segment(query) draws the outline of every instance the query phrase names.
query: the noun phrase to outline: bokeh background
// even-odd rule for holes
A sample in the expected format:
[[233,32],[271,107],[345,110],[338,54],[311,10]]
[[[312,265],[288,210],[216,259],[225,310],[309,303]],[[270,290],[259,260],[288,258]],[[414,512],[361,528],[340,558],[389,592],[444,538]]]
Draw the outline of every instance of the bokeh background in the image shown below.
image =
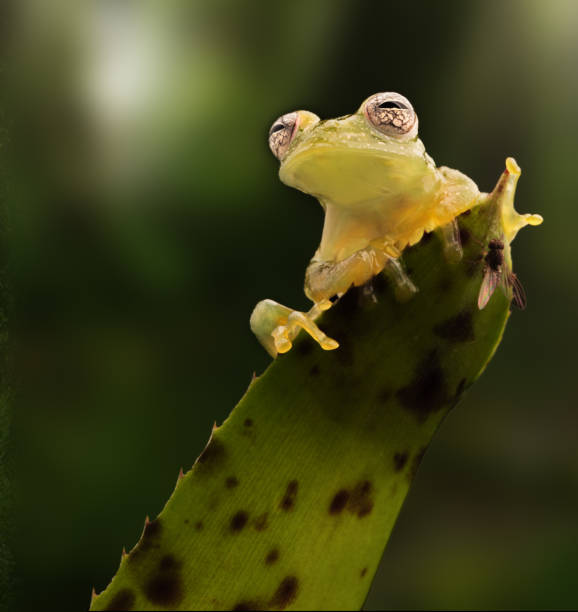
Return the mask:
[[513,314],[500,349],[480,381],[445,422],[428,452],[393,533],[365,608],[575,608],[578,604],[578,544],[577,277],[578,1],[505,0],[379,3],[364,1],[296,0],[284,3],[231,0],[13,0],[2,4],[2,121],[9,135],[2,152],[7,232],[3,249],[10,267],[14,384],[12,454],[14,464],[16,593],[20,609],[85,610],[93,585],[100,592],[117,569],[122,547],[136,543],[146,515],[158,514],[172,490],[180,467],[189,468],[205,444],[214,421],[221,422],[269,359],[248,330],[252,305],[266,296],[303,309],[308,304],[302,292],[304,270],[321,237],[322,209],[313,199],[283,186],[265,140],[270,123],[280,114],[302,107],[328,118],[353,112],[368,94],[391,89],[410,97],[420,117],[420,136],[436,162],[467,172],[483,190],[491,190],[507,155],[514,155],[523,169],[516,200],[519,211],[544,214],[543,227],[524,230],[514,243],[515,268],[529,295],[528,310]]

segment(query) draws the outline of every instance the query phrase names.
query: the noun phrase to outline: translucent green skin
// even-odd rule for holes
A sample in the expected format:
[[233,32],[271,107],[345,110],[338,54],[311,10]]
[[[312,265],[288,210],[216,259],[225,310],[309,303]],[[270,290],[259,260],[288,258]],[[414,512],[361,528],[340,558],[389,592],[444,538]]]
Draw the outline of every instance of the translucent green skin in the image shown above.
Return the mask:
[[[274,124],[270,137],[271,148],[281,161],[279,174],[282,181],[319,199],[325,211],[325,221],[320,244],[305,273],[305,293],[314,305],[308,312],[299,312],[269,299],[257,303],[250,319],[251,328],[261,343],[272,356],[289,351],[302,328],[314,338],[325,351],[339,348],[339,338],[331,338],[318,323],[319,314],[331,307],[334,298],[343,295],[353,286],[362,286],[384,269],[396,284],[400,299],[407,299],[419,289],[398,261],[405,248],[419,242],[424,234],[437,228],[443,228],[447,257],[459,260],[461,251],[455,223],[456,217],[479,204],[486,197],[469,178],[458,171],[443,167],[437,168],[418,137],[417,119],[407,100],[403,98],[407,120],[407,132],[391,127],[392,114],[376,128],[376,108],[381,96],[400,96],[391,93],[369,97],[354,115],[323,121],[309,111],[298,111],[282,117]],[[534,215],[518,215],[513,208],[513,191],[520,172],[514,160],[508,157],[506,170],[501,180],[505,191],[501,194],[504,238],[510,242],[519,228],[528,223],[540,223],[541,217]],[[488,279],[482,304],[495,288],[497,276]],[[384,106],[380,113],[389,113]]]
[[282,182],[317,197],[325,210],[325,222],[320,245],[314,259],[318,261],[340,261],[377,240],[400,251],[406,246],[418,242],[424,231],[430,231],[451,221],[460,214],[477,203],[479,192],[474,182],[458,171],[436,166],[417,134],[417,126],[410,134],[391,136],[378,131],[365,116],[365,101],[356,113],[342,118],[320,121],[318,117],[306,111],[299,111],[297,131],[286,154],[282,159],[279,174]]

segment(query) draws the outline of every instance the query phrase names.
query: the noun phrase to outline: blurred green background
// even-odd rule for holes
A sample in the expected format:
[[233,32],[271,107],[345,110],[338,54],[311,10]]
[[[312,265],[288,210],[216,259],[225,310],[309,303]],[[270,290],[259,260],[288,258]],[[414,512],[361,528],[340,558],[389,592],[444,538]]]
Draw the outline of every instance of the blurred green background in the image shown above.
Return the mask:
[[271,3],[225,0],[15,0],[4,3],[2,102],[9,139],[4,153],[9,232],[2,250],[9,255],[13,301],[14,383],[12,451],[15,465],[17,593],[20,609],[85,610],[93,587],[102,591],[117,568],[122,547],[131,548],[140,535],[145,515],[156,516],[171,493],[180,467],[189,468],[204,446],[214,421],[222,421],[269,358],[250,333],[247,320],[255,303],[266,296],[301,309],[308,305],[302,290],[304,270],[319,241],[323,211],[313,199],[282,185],[265,139],[275,117],[301,107],[329,118],[353,112],[370,93],[397,90],[411,99],[420,118],[420,137],[437,163],[460,169],[489,191],[510,154],[523,168],[516,201],[519,211],[544,214],[544,226],[522,232],[514,245],[515,268],[529,295],[528,310],[513,313],[503,343],[487,371],[436,435],[403,509],[366,604],[367,609],[424,608],[570,608],[578,607],[578,428],[576,364],[578,293],[576,224],[578,111],[578,1],[506,0],[386,3],[324,0]]

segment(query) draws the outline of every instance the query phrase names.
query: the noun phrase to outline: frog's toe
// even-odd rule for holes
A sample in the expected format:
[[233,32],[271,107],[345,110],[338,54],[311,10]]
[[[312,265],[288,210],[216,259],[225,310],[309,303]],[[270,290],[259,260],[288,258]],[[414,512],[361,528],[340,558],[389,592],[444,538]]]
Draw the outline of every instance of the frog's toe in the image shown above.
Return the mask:
[[250,320],[250,325],[257,338],[271,356],[275,357],[278,352],[285,352],[291,348],[291,342],[288,336],[288,331],[286,326],[287,320],[293,310],[267,298],[258,303],[253,311]]
[[273,338],[275,347],[277,352],[282,354],[288,352],[292,347],[292,343],[289,337],[289,328],[285,325],[279,325],[272,331],[271,335]]
[[316,324],[312,317],[308,314],[296,311],[293,311],[288,319],[289,334],[295,336],[299,329],[304,329],[313,339],[317,341],[324,350],[334,350],[340,345],[334,340],[322,332]]
[[339,347],[339,343],[333,339],[326,336],[325,336],[323,340],[320,342],[321,347],[325,350],[334,350],[338,348]]
[[394,258],[389,258],[386,263],[384,270],[389,279],[393,281],[395,286],[395,292],[396,298],[400,301],[406,301],[413,297],[418,291],[418,289],[404,270],[399,260]]
[[444,244],[445,257],[451,262],[457,263],[462,259],[463,253],[457,219],[453,219],[451,222],[441,227]]

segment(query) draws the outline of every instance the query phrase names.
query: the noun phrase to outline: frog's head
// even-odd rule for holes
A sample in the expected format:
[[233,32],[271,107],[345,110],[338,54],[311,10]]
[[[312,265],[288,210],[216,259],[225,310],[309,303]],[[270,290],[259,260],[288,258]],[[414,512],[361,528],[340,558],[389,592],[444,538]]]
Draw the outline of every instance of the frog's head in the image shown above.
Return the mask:
[[436,179],[435,166],[418,137],[418,118],[410,102],[400,94],[389,92],[376,94],[366,99],[355,114],[323,121],[316,115],[307,111],[297,111],[283,115],[273,123],[269,133],[269,146],[280,162],[280,178],[286,184],[317,197],[322,204],[331,203],[339,206],[352,207],[402,198],[418,199],[435,188]]

